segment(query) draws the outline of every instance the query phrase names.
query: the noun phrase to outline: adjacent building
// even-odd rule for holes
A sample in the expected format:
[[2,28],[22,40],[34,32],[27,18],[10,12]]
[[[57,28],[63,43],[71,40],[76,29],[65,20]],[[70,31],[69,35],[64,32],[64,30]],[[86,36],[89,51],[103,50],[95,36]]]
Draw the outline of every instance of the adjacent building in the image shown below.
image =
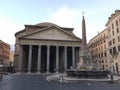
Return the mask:
[[106,29],[104,30],[100,33],[90,40],[88,45],[89,51],[90,51],[94,61],[99,63],[100,69],[107,70],[111,70],[116,73],[119,73],[120,71],[120,10],[115,10],[115,12],[116,13],[112,14],[111,15],[108,19],[107,23],[104,25],[106,25]]
[[111,67],[113,70],[113,71],[117,73],[120,72],[120,10],[116,10],[115,13],[111,14],[111,15],[108,19],[107,24],[106,22],[107,32],[107,44],[108,52],[109,56],[108,54],[109,59],[111,62]]
[[16,33],[15,35],[16,39],[15,48],[14,63],[16,72],[32,72],[45,73],[64,72],[68,69],[72,68],[76,68],[76,63],[78,62],[79,58],[79,51],[81,47],[82,43],[82,40],[74,35],[73,32],[73,28],[71,28],[61,27],[55,24],[46,22],[45,22],[34,25],[25,25],[25,29]]
[[94,63],[98,65],[97,67],[101,70],[108,70],[109,68],[108,62],[109,64],[109,62],[107,58],[107,50],[106,43],[107,33],[107,29],[104,30],[96,35],[95,37],[90,40],[88,45],[89,51],[90,52]]
[[9,62],[10,50],[10,45],[6,43],[1,40],[0,41],[0,65],[4,65],[4,67],[8,67],[9,66]]

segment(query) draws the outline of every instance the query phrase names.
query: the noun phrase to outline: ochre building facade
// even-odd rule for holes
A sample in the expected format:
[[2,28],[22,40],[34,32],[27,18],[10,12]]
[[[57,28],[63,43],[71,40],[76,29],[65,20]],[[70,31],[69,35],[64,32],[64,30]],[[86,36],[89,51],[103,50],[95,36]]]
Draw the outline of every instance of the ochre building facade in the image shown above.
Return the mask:
[[120,10],[114,10],[116,11],[112,14],[111,15],[108,19],[107,23],[106,24],[108,33],[107,31],[107,41],[108,55],[109,58],[107,59],[109,59],[111,68],[114,73],[119,73],[120,71]]
[[111,15],[108,19],[107,23],[105,24],[106,26],[106,28],[101,32],[93,38],[90,40],[88,45],[89,47],[89,51],[90,51],[93,58],[93,60],[95,60],[99,62],[100,69],[105,70],[110,70],[115,73],[119,73],[120,71],[120,10],[114,10],[116,11],[112,14]]
[[90,40],[88,46],[90,54],[91,52],[92,59],[95,64],[98,64],[98,68],[101,70],[109,70],[109,61],[107,55],[107,48],[106,44],[107,34],[107,29],[104,30],[96,35],[95,37]]
[[10,66],[9,65],[9,61],[10,49],[10,45],[6,43],[1,40],[0,41],[0,65],[4,65],[4,67]]

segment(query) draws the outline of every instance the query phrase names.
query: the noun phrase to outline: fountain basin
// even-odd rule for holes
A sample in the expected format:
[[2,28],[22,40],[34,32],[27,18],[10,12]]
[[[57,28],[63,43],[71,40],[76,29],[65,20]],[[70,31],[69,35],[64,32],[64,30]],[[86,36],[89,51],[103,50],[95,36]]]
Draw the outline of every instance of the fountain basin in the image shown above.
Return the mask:
[[110,72],[105,70],[70,70],[72,69],[66,71],[68,77],[72,77],[83,78],[106,78],[109,76],[107,75],[111,73]]

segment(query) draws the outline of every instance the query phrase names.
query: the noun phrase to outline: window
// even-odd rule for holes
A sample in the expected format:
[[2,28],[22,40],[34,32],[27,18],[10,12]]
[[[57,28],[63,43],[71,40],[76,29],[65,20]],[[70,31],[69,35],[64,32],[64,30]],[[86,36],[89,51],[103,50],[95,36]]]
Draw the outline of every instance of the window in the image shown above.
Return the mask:
[[112,29],[114,29],[114,25],[112,23]]
[[114,31],[112,31],[112,35],[114,36]]
[[111,40],[110,42],[109,40],[109,46],[113,45],[112,44]]
[[101,57],[103,57],[103,53],[101,53]]
[[103,71],[105,68],[103,64],[103,66]]
[[118,46],[118,51],[120,51],[120,46]]
[[99,53],[99,57],[100,59],[100,55]]
[[104,44],[106,41],[107,40],[104,40]]
[[114,38],[113,40],[113,44],[117,43],[116,42]]
[[107,68],[107,63],[106,66]]
[[116,26],[118,26],[118,21],[116,21]]
[[104,54],[105,58],[107,55],[106,51]]
[[119,33],[119,28],[117,28],[117,33]]
[[118,36],[118,42],[120,42],[120,36]]
[[112,54],[112,49],[111,50],[110,48],[109,53]]
[[105,33],[104,36],[105,38]]
[[116,47],[113,47],[113,54],[116,54]]

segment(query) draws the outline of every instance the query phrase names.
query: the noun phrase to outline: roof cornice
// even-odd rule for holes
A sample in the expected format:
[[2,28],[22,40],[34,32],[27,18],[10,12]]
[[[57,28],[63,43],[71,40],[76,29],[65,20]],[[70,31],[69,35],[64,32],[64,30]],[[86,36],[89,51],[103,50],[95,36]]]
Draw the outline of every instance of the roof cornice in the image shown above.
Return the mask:
[[105,26],[108,26],[113,19],[115,19],[119,14],[120,16],[120,10],[116,10],[114,14],[111,14],[111,17],[109,17],[107,23],[106,22]]

